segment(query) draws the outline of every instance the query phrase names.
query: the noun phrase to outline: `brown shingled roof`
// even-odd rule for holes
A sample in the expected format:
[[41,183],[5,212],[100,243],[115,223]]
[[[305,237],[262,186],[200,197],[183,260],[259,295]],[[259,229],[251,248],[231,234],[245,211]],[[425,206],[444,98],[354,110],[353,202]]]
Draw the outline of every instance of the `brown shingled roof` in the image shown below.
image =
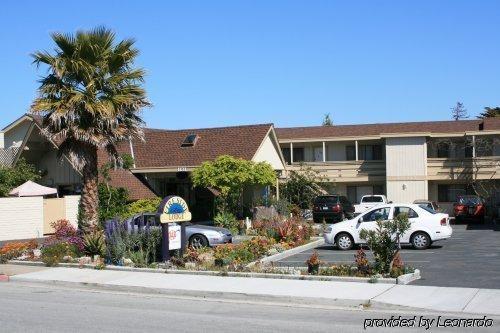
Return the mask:
[[[185,166],[197,166],[205,161],[212,160],[221,155],[229,155],[240,158],[251,160],[257,151],[264,139],[266,135],[271,128],[272,124],[260,124],[253,125],[197,129],[175,130],[170,130],[144,129],[145,137],[145,142],[134,141],[133,145],[136,168],[155,168]],[[188,147],[181,147],[182,143],[189,134],[196,134],[198,138],[194,146]]]
[[401,133],[427,132],[432,133],[451,133],[480,130],[480,126],[484,121],[484,130],[496,130],[500,129],[500,118],[490,118],[483,121],[482,119],[472,120],[446,121],[420,122],[394,123],[367,124],[351,125],[318,126],[306,127],[277,128],[276,132],[279,139],[298,139],[326,137],[360,136]]

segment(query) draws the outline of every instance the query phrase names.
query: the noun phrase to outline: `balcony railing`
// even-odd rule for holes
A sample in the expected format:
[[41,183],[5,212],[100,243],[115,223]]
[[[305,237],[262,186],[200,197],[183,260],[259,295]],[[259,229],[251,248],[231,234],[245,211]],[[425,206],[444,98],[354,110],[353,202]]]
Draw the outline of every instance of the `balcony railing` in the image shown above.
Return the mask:
[[427,179],[432,180],[477,180],[500,179],[500,157],[481,157],[460,159],[440,158],[427,158]]
[[308,167],[315,171],[319,172],[320,176],[325,177],[325,180],[333,182],[352,182],[375,181],[384,181],[386,173],[385,161],[327,161],[325,162],[298,162],[287,166],[288,170],[296,171],[300,170],[301,166]]

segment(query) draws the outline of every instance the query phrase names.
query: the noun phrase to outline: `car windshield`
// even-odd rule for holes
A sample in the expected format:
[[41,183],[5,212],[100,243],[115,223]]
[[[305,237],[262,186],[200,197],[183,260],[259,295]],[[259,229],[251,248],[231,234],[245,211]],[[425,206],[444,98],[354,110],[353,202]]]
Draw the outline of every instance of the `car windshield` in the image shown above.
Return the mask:
[[419,204],[419,208],[420,207],[426,211],[432,214],[437,214],[437,212],[433,209],[428,206],[428,204]]
[[374,203],[379,202],[383,202],[383,201],[382,197],[378,196],[370,196],[366,197],[363,197],[362,200],[363,202]]
[[477,205],[481,203],[481,199],[479,197],[473,196],[468,197],[468,196],[466,197],[461,197],[459,198],[459,202],[460,204],[469,205]]
[[336,203],[338,200],[338,196],[320,196],[315,199],[315,203],[317,204],[332,203]]

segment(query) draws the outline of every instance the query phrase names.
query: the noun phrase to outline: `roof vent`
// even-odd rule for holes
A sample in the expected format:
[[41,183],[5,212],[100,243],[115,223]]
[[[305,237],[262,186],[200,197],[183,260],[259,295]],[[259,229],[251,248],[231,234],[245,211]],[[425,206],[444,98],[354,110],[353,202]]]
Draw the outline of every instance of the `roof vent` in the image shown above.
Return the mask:
[[195,134],[190,134],[188,135],[187,135],[183,142],[182,141],[181,147],[191,147],[195,145],[199,137]]

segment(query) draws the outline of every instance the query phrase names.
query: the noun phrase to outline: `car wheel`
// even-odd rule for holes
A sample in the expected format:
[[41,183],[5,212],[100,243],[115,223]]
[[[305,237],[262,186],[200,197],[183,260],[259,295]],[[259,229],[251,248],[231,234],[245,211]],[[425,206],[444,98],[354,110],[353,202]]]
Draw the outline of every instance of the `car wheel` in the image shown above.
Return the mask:
[[340,233],[342,234],[337,235],[335,241],[339,249],[344,251],[352,249],[354,245],[354,242],[352,238],[349,234],[345,233]]
[[194,234],[189,240],[189,246],[193,248],[198,249],[205,247],[208,247],[209,243],[208,244],[208,239],[204,236],[200,234]]
[[431,240],[429,236],[426,233],[422,232],[418,232],[414,234],[413,235],[411,241],[412,244],[415,249],[419,250],[423,250],[428,248],[431,244]]

